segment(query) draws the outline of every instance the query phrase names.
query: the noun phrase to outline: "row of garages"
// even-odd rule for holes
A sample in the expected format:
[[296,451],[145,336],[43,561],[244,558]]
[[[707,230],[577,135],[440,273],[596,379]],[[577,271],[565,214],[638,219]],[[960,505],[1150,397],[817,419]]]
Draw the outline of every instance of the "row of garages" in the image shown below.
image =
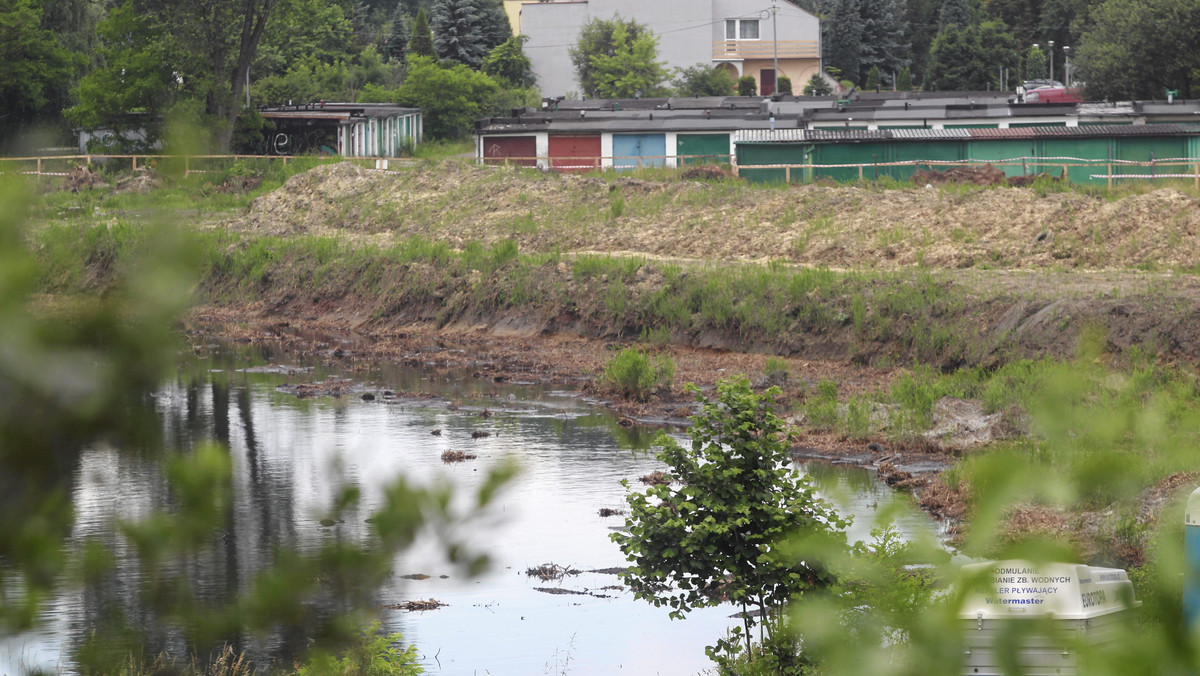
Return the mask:
[[480,134],[477,138],[477,155],[486,163],[541,167],[562,171],[620,170],[641,167],[671,167],[700,162],[728,163],[733,158],[742,177],[759,182],[806,181],[824,179],[839,181],[886,177],[907,181],[917,169],[943,169],[955,162],[993,162],[1009,176],[1064,171],[1073,183],[1106,182],[1109,174],[1121,176],[1194,172],[1193,166],[1181,167],[1179,162],[1200,162],[1200,127],[1180,124],[1116,125],[997,128],[859,130],[761,129],[693,133],[676,131],[576,133]]
[[547,168],[562,171],[580,172],[601,169],[633,169],[643,167],[672,167],[701,162],[729,163],[733,152],[733,132],[707,133],[663,132],[641,133],[553,134],[546,132],[523,135],[481,135],[477,137],[477,155],[486,163]]
[[805,130],[736,132],[734,138],[739,173],[748,180],[773,182],[827,179],[842,181],[881,177],[908,180],[918,169],[946,169],[956,163],[991,163],[1010,177],[1050,171],[1055,177],[1064,172],[1072,183],[1105,183],[1109,176],[1164,176],[1195,173],[1194,165],[1200,161],[1200,127],[1177,124],[1151,125],[1103,125],[1072,127],[1052,126],[1006,129],[926,129],[840,132]]

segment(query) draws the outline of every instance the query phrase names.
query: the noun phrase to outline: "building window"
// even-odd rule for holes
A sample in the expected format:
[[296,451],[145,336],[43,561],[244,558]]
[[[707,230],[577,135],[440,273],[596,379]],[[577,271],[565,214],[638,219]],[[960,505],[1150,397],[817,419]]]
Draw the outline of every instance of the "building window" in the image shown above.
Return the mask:
[[759,25],[759,19],[726,19],[726,25],[725,36],[727,40],[756,40],[760,39]]

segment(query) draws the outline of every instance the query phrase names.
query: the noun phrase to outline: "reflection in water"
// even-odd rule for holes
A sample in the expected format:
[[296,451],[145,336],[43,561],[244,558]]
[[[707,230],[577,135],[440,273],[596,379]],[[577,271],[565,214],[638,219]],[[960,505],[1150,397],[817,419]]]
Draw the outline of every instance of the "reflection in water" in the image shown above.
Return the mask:
[[[186,365],[154,397],[166,445],[186,451],[209,439],[227,446],[234,468],[233,498],[221,533],[182,563],[201,603],[220,604],[236,599],[282,547],[311,550],[329,539],[360,540],[368,535],[367,517],[381,502],[385,483],[402,474],[417,483],[452,482],[461,497],[479,486],[489,467],[507,457],[518,458],[523,472],[498,502],[498,519],[470,531],[474,543],[491,554],[493,570],[478,579],[466,579],[445,559],[435,541],[423,540],[395,560],[392,581],[377,591],[377,606],[433,597],[449,606],[423,614],[381,609],[384,624],[417,645],[428,673],[557,674],[568,661],[571,674],[696,673],[710,666],[702,651],[732,625],[729,607],[699,610],[682,623],[668,620],[667,611],[633,599],[610,573],[588,572],[549,584],[524,575],[525,569],[549,562],[589,571],[626,565],[609,535],[621,519],[600,517],[600,508],[624,510],[623,478],[637,490],[638,478],[662,467],[647,450],[659,430],[622,426],[616,417],[590,408],[569,393],[542,386],[520,387],[472,378],[464,372],[387,368],[354,378],[379,396],[372,402],[357,397],[302,399],[275,390],[281,384],[322,381],[330,374],[319,366],[308,372],[247,372],[243,367],[268,363],[279,355],[225,350]],[[113,522],[139,519],[153,510],[170,508],[173,500],[153,454],[98,447],[85,453],[74,475],[75,544],[95,538],[115,551],[118,564],[105,583],[61,596],[50,610],[46,631],[9,650],[0,642],[0,673],[16,673],[15,662],[59,668],[93,630],[124,622],[146,633],[149,653],[186,654],[182,633],[137,601],[142,579],[133,553],[114,532]],[[816,464],[807,468],[825,491],[860,515],[851,539],[867,539],[873,509],[890,494],[866,474]],[[307,645],[304,633],[228,637],[232,645],[260,663],[287,663]],[[362,489],[361,513],[347,514],[340,523],[321,525],[334,493],[348,482]],[[439,460],[445,450],[465,450],[479,459],[447,466]],[[430,393],[438,398],[383,397],[383,390]],[[900,525],[909,533],[929,526],[919,515]],[[580,593],[559,595],[538,590],[555,587]]]

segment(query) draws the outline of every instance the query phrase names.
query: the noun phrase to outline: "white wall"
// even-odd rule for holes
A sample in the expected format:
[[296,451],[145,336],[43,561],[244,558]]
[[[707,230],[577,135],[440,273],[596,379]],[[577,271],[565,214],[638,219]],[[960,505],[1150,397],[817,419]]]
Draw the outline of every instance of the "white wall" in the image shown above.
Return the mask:
[[[563,96],[569,92],[582,93],[575,76],[568,51],[576,42],[581,28],[590,18],[609,19],[616,15],[645,24],[658,38],[659,60],[666,62],[667,69],[686,68],[699,63],[711,66],[713,42],[724,40],[725,18],[760,19],[760,40],[773,41],[771,16],[760,12],[771,7],[769,0],[588,0],[567,2],[530,2],[522,5],[520,28],[530,39],[525,46],[525,53],[530,59],[544,97]],[[819,19],[784,0],[779,0],[776,19],[780,40],[819,40]]]

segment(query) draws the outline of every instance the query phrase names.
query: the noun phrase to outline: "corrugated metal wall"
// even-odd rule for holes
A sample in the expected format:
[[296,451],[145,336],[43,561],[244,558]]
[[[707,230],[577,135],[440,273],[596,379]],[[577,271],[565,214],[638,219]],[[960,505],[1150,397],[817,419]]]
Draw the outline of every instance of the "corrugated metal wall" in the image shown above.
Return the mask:
[[[809,138],[775,141],[739,138],[735,146],[740,174],[753,182],[782,182],[788,173],[793,182],[821,178],[845,181],[886,177],[907,181],[918,168],[947,169],[950,165],[936,163],[964,160],[1008,163],[999,167],[1008,177],[1047,171],[1057,177],[1064,169],[1072,183],[1107,183],[1110,162],[1114,175],[1160,175],[1193,171],[1180,164],[1158,167],[1124,164],[1129,161],[1149,161],[1186,160],[1200,163],[1200,132],[1183,136],[1178,128],[1165,135],[1155,135],[1145,128],[1129,134],[1116,133],[1105,137],[1089,137],[1067,128],[1048,128],[1036,130],[995,130],[977,135],[968,130],[958,130],[952,135],[937,135],[935,129],[922,138],[915,132],[902,132],[906,138],[880,138],[876,132],[848,133],[843,141],[832,137],[828,132],[817,132]],[[755,169],[755,165],[804,165],[853,165],[818,167],[811,170],[774,168]],[[888,163],[932,161],[930,165],[875,166]]]

